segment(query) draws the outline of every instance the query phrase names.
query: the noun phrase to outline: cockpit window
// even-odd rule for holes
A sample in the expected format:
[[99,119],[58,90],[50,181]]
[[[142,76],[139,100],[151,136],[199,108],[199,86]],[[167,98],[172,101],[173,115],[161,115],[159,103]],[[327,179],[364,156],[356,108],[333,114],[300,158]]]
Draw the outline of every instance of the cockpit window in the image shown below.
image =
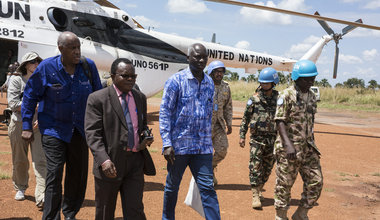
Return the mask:
[[67,17],[65,13],[62,9],[56,8],[49,8],[47,12],[49,20],[53,24],[56,29],[60,31],[64,30],[67,26]]
[[117,47],[124,50],[146,56],[163,61],[181,63],[187,63],[186,55],[181,51],[167,43],[142,32],[135,30],[121,20],[113,18],[97,15],[56,8],[49,8],[48,13],[49,19],[57,30],[62,31],[70,31],[76,34],[78,37],[90,39],[93,41],[108,45],[113,47]]
[[91,21],[85,18],[79,17],[73,17],[72,19],[74,23],[76,26],[85,27],[89,27],[94,25],[94,22]]

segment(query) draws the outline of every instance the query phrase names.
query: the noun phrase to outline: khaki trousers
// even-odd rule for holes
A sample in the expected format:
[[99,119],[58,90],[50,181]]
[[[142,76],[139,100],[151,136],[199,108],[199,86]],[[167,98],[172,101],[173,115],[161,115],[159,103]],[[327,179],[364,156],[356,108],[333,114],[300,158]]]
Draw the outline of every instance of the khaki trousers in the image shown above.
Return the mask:
[[[22,122],[20,121],[11,120],[10,124],[8,128],[8,133],[10,140],[12,153],[13,171],[12,178],[15,190],[21,190],[25,191],[28,187],[29,173],[28,175],[29,165],[28,154],[29,144],[21,138],[22,130]],[[34,141],[30,143],[31,154],[32,158],[32,164],[36,180],[35,196],[36,204],[38,204],[44,200],[45,187],[46,171],[46,160],[44,152],[42,148],[41,139],[41,135],[38,129],[34,129]]]
[[224,128],[218,123],[217,123],[213,126],[212,131],[212,140],[214,151],[213,159],[212,164],[213,168],[214,168],[225,158],[227,154],[228,144],[228,140],[226,132]]

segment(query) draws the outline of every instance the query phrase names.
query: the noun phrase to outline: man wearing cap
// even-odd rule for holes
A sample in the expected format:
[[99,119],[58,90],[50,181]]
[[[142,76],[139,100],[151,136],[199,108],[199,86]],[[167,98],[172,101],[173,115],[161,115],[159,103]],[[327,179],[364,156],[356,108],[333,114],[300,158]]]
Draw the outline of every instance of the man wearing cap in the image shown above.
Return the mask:
[[214,151],[212,164],[213,168],[213,180],[215,187],[218,183],[215,173],[217,165],[226,157],[228,146],[228,140],[227,135],[232,134],[232,115],[233,111],[231,93],[229,85],[227,82],[223,81],[223,77],[226,70],[223,62],[217,60],[210,63],[207,70],[208,73],[213,80],[214,84],[214,97],[213,102],[212,125],[212,139]]
[[270,66],[260,71],[258,81],[260,84],[255,93],[248,100],[243,116],[240,128],[240,137],[239,144],[243,149],[245,146],[245,141],[246,133],[250,130],[250,148],[249,171],[249,178],[252,191],[252,208],[261,210],[262,206],[261,202],[264,198],[262,195],[263,188],[271,173],[274,163],[273,149],[277,131],[274,118],[278,93],[275,87],[279,82],[279,78],[276,70]]
[[[62,204],[62,212],[66,219],[75,219],[75,216],[79,211],[83,203],[86,189],[88,168],[88,149],[85,138],[84,129],[84,118],[87,99],[89,94],[102,88],[97,69],[93,61],[87,58],[88,65],[92,76],[87,75],[80,59],[81,55],[79,38],[73,32],[64,32],[59,35],[57,43],[61,55],[48,58],[42,61],[29,80],[26,84],[22,106],[22,115],[23,127],[22,138],[29,141],[33,140],[32,121],[37,103],[39,103],[38,108],[38,118],[39,126],[42,137],[42,144],[45,154],[47,162],[47,171],[46,182],[45,201],[42,219],[60,219],[61,202]],[[63,169],[66,163],[65,174],[64,197],[62,202],[62,187]]]
[[12,178],[15,190],[16,190],[15,200],[21,201],[25,199],[25,191],[28,187],[28,181],[29,177],[28,173],[29,167],[28,153],[29,143],[30,145],[34,173],[36,178],[35,199],[37,207],[42,208],[44,203],[45,182],[46,172],[46,159],[42,148],[40,134],[37,123],[36,117],[33,118],[33,128],[34,140],[30,143],[20,138],[22,131],[21,108],[23,100],[23,94],[26,83],[34,71],[42,60],[36,52],[27,52],[22,58],[22,62],[17,71],[22,75],[17,75],[12,77],[9,82],[8,95],[8,103],[9,107],[12,111],[11,120],[8,129],[8,135],[9,135],[12,152],[12,157],[13,171]]
[[276,161],[276,182],[274,199],[276,212],[276,220],[283,220],[287,219],[287,211],[290,205],[290,199],[291,189],[299,172],[303,181],[303,191],[301,195],[300,203],[296,211],[292,216],[292,220],[308,220],[307,213],[316,203],[321,194],[323,183],[323,178],[320,163],[320,153],[314,141],[314,120],[317,108],[316,99],[315,94],[309,89],[313,84],[318,73],[315,65],[312,61],[306,60],[300,60],[294,65],[291,77],[296,84],[284,90],[278,95],[276,112],[274,119],[276,122],[278,132],[274,147],[274,153]]

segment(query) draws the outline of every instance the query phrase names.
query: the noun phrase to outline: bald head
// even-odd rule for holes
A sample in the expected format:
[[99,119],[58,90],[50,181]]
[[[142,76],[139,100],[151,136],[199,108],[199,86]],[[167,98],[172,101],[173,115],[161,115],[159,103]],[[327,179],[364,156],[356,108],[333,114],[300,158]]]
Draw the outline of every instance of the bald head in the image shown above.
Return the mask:
[[193,74],[198,75],[202,75],[203,77],[203,70],[207,64],[208,56],[206,48],[202,44],[198,43],[194,43],[196,44],[192,44],[188,49],[188,60],[190,69]]
[[207,53],[206,49],[204,45],[199,43],[195,43],[191,45],[188,49],[188,54],[186,55],[190,56],[191,53],[195,51],[199,51],[201,50],[205,52],[206,53]]
[[81,54],[80,47],[80,42],[78,36],[71,32],[64,32],[59,35],[57,42],[58,46],[62,56],[62,62],[64,66],[68,66],[75,67],[75,65],[79,63]]
[[61,33],[58,38],[57,43],[58,47],[67,45],[68,42],[77,40],[78,42],[79,40],[79,38],[74,33],[67,31],[62,33]]

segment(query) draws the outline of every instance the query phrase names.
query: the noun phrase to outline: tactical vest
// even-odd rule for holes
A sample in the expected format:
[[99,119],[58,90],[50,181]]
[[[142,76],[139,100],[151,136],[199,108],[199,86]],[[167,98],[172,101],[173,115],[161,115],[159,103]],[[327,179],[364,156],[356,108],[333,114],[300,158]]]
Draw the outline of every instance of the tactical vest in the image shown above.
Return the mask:
[[253,135],[275,135],[277,131],[276,126],[274,119],[278,94],[277,90],[273,90],[271,99],[265,99],[263,93],[261,92],[253,96],[253,104],[252,102],[253,110],[252,117],[249,126]]

